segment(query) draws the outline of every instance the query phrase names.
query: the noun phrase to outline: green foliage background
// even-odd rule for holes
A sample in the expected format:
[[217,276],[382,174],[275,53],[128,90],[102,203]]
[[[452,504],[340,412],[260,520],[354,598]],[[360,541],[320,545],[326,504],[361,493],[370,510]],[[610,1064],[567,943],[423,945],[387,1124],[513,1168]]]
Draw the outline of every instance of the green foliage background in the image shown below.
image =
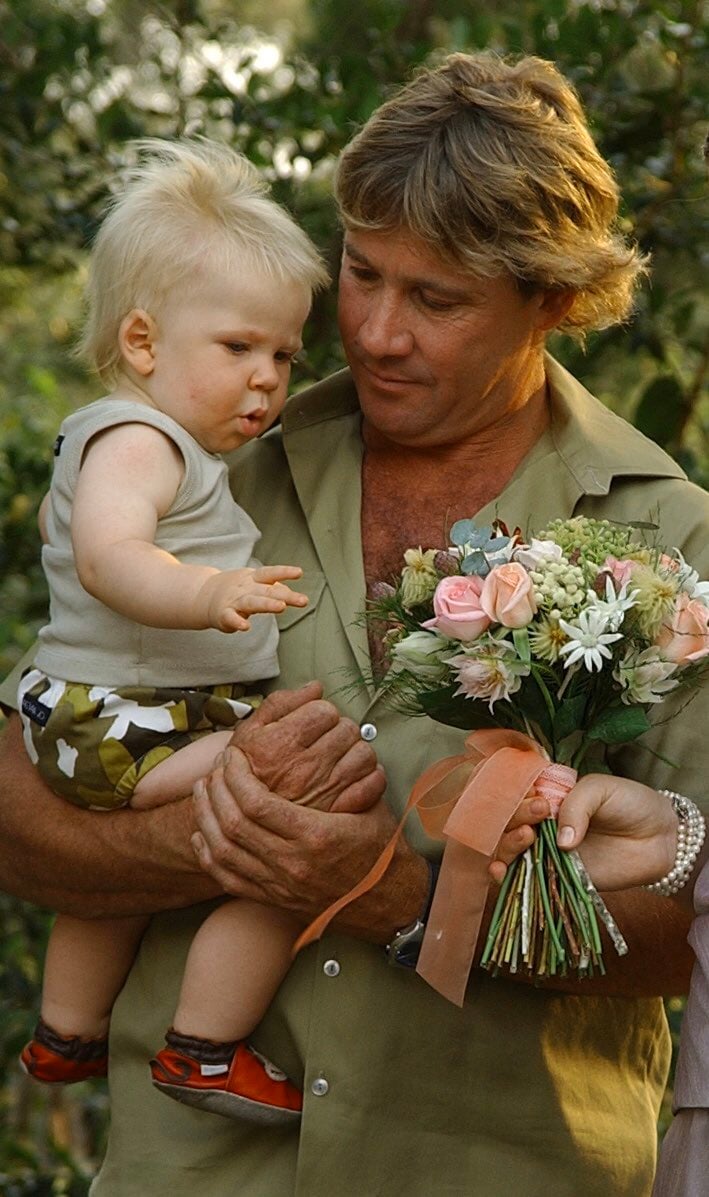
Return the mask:
[[[131,157],[130,138],[200,132],[241,148],[271,178],[275,195],[291,208],[319,244],[336,274],[340,240],[329,194],[333,162],[354,129],[417,63],[434,60],[452,49],[492,48],[553,58],[575,83],[588,110],[597,140],[616,171],[624,194],[623,227],[653,254],[652,282],[644,288],[632,325],[591,337],[585,350],[562,340],[553,350],[590,389],[671,451],[700,485],[709,480],[707,373],[709,369],[709,307],[702,289],[709,257],[707,182],[701,155],[709,108],[708,0],[358,0],[273,0],[269,3],[227,0],[0,0],[0,317],[5,353],[0,388],[0,670],[5,673],[31,643],[46,614],[46,594],[39,563],[36,511],[49,479],[53,438],[63,414],[100,393],[70,354],[80,318],[86,249],[116,167]],[[14,1060],[33,1023],[46,916],[0,895],[0,1191],[8,1197],[85,1193],[103,1143],[106,1099],[102,1085],[79,1086],[64,1094],[39,1094],[17,1071]],[[330,294],[319,299],[307,330],[307,357],[296,381],[299,386],[342,364]],[[677,1031],[681,1003],[670,1010]]]

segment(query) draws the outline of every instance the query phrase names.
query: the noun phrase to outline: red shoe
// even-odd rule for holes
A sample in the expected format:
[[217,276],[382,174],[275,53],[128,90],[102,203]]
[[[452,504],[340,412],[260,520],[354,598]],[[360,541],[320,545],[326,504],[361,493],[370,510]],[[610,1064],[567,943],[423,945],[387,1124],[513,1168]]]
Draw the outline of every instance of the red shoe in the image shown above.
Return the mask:
[[163,1048],[150,1063],[153,1082],[158,1089],[180,1102],[231,1118],[272,1125],[294,1124],[301,1119],[302,1093],[272,1064],[241,1041],[237,1046],[230,1065],[205,1065],[170,1047]]
[[35,1036],[22,1050],[19,1061],[24,1071],[39,1081],[50,1084],[79,1082],[87,1079],[106,1076],[108,1071],[107,1040],[83,1041],[78,1037],[64,1039],[52,1032],[53,1039],[61,1041],[62,1049],[66,1044],[67,1055],[42,1041],[44,1037],[38,1025]]

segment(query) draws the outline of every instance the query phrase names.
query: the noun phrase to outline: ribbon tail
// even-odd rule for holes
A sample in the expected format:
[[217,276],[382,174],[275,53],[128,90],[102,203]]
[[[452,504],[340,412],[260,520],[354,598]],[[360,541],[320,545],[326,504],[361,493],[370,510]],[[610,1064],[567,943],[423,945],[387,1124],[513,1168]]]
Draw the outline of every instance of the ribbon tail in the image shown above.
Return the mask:
[[364,877],[349,891],[334,902],[323,912],[313,920],[296,941],[292,949],[291,959],[294,959],[301,949],[320,938],[330,923],[341,910],[373,888],[383,876],[392,860],[408,811],[397,827],[389,842],[382,851],[376,862]]
[[454,840],[449,840],[446,846],[443,862],[425,932],[416,970],[421,977],[444,997],[459,1007],[463,1005],[487,898],[489,881],[487,869],[490,858]]

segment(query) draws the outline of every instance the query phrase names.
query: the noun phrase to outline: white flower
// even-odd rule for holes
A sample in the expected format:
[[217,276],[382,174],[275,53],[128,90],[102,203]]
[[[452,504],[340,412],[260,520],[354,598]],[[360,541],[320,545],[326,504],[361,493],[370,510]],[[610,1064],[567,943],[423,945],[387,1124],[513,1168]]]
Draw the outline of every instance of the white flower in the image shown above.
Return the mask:
[[641,703],[641,704],[662,702],[667,694],[676,688],[680,683],[676,680],[670,680],[677,668],[677,664],[664,660],[659,649],[652,646],[641,651],[633,647],[629,648],[624,657],[613,670],[613,676],[623,688],[622,701],[627,704]]
[[394,662],[399,663],[411,673],[417,676],[434,680],[445,675],[445,669],[440,654],[445,651],[450,651],[451,642],[433,632],[421,630],[409,634],[394,644],[391,650],[391,657]]
[[579,615],[576,624],[572,624],[563,619],[559,620],[560,627],[570,639],[560,650],[560,655],[567,656],[564,665],[568,668],[582,660],[586,669],[591,673],[594,668],[600,671],[603,666],[603,658],[611,659],[612,655],[608,645],[622,638],[619,632],[607,633],[608,620],[606,615],[593,608],[582,611]]
[[633,590],[628,594],[628,583],[624,582],[616,594],[614,580],[608,574],[605,579],[605,599],[600,598],[594,591],[588,590],[587,595],[589,609],[597,611],[605,617],[610,632],[617,632],[624,620],[625,612],[634,606],[638,590]]
[[561,547],[553,541],[532,538],[530,545],[519,546],[514,552],[514,559],[530,570],[535,569],[543,562],[557,561],[561,562],[563,558]]
[[692,599],[697,599],[709,608],[709,581],[699,581],[699,573],[687,563],[679,549],[673,547],[673,552],[677,557],[679,565],[677,575],[681,589],[687,593]]
[[530,667],[519,658],[513,645],[505,640],[488,640],[475,642],[463,653],[447,659],[447,664],[451,665],[456,673],[459,686],[455,693],[470,698],[487,699],[491,712],[496,701],[508,698],[520,688],[522,679],[530,673]]

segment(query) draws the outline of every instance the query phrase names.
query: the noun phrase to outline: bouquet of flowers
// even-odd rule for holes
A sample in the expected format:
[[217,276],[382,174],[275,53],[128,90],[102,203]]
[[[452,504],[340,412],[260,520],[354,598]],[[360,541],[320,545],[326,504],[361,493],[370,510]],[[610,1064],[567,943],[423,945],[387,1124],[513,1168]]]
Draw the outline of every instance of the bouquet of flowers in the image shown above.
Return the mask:
[[[624,525],[580,517],[554,521],[527,541],[498,521],[486,528],[464,519],[452,526],[448,549],[408,549],[398,584],[378,583],[367,613],[383,643],[388,668],[381,685],[398,709],[465,729],[506,729],[529,738],[547,761],[574,771],[551,779],[550,799],[557,780],[567,792],[579,772],[606,771],[605,747],[633,741],[651,728],[648,713],[681,687],[696,687],[709,650],[709,587],[676,549],[669,551],[652,542],[657,530],[652,524]],[[535,845],[507,870],[481,961],[489,970],[523,970],[540,977],[571,971],[580,976],[603,970],[598,920],[603,920],[618,951],[626,950],[621,936],[576,853],[558,852],[554,818],[542,822]]]

